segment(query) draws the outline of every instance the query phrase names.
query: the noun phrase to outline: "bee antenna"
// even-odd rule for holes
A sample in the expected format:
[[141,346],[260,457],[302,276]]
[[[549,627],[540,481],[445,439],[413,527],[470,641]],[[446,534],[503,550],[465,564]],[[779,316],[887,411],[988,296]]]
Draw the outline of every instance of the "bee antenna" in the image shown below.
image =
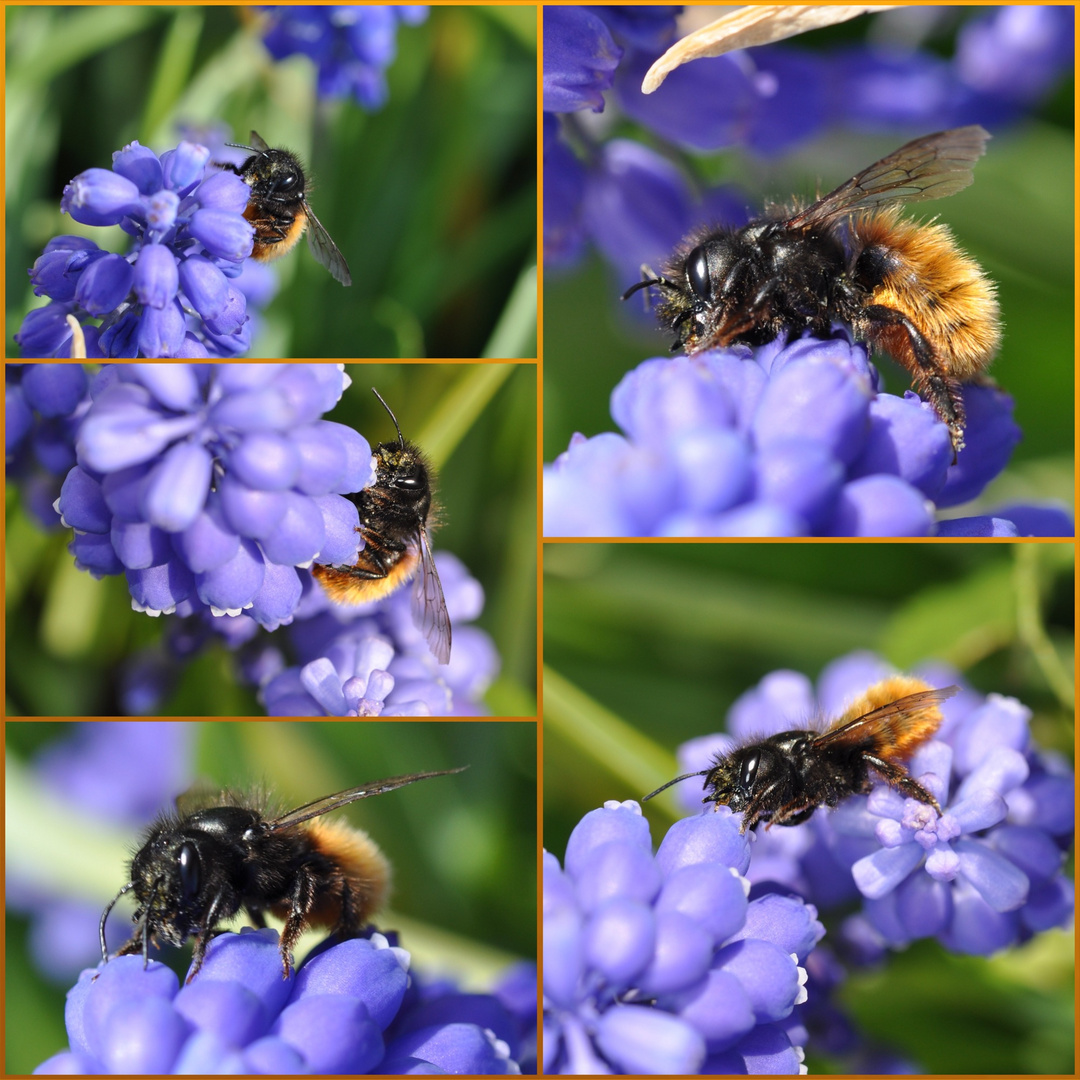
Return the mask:
[[99,934],[103,960],[104,962],[108,961],[107,949],[105,937],[105,927],[107,918],[115,904],[120,898],[124,894],[134,887],[135,882],[129,882],[122,887],[116,895],[109,903],[104,911],[99,924]]
[[636,292],[653,285],[668,285],[671,283],[662,277],[653,277],[642,280],[636,283],[622,294],[621,300],[625,301]]
[[398,434],[400,446],[404,449],[406,444],[395,416],[391,409],[379,393],[376,388],[372,387],[372,391],[389,414],[394,424]]
[[646,801],[652,798],[667,788],[677,783],[689,778],[708,775],[711,770],[707,769],[701,771],[681,775],[669,781],[649,794],[643,797],[641,801]]

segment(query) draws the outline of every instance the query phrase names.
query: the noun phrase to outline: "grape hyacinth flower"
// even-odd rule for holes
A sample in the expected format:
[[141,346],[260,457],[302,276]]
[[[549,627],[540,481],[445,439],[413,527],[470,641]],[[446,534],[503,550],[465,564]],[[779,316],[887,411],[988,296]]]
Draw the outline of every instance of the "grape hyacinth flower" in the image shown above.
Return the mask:
[[306,593],[288,635],[298,666],[282,667],[260,682],[260,695],[269,715],[318,715],[366,717],[384,715],[477,715],[481,699],[500,667],[499,657],[487,633],[464,624],[480,615],[484,600],[483,589],[454,555],[442,552],[436,559],[455,636],[450,664],[438,666],[438,678],[433,679],[428,645],[414,621],[408,589],[400,589],[378,604],[364,605],[373,611],[360,615],[331,602],[320,587],[314,586]]
[[318,67],[318,94],[321,99],[336,100],[351,96],[363,108],[374,110],[385,104],[388,94],[385,72],[396,55],[396,38],[398,25],[416,26],[427,18],[428,8],[422,5],[334,5],[322,7],[292,6],[263,7],[267,24],[263,32],[264,44],[274,58],[280,60],[297,53],[308,56]]
[[[1030,711],[1015,699],[965,689],[940,705],[944,720],[935,737],[917,750],[906,769],[938,798],[942,814],[881,784],[868,796],[853,796],[831,811],[819,809],[806,824],[769,830],[759,828],[747,877],[754,882],[783,882],[824,910],[862,898],[862,912],[844,925],[854,953],[876,959],[883,949],[934,936],[950,951],[986,955],[1026,940],[1038,931],[1067,924],[1073,913],[1073,890],[1061,869],[1073,838],[1073,775],[1065,762],[1032,746],[1028,725]],[[846,703],[893,672],[874,654],[856,653],[828,665],[816,691],[806,677],[791,671],[773,672],[734,703],[728,717],[728,735],[700,738],[680,748],[680,766],[687,772],[704,768],[738,742],[804,726],[808,716],[840,716]],[[955,672],[938,666],[914,672],[935,687],[960,682]],[[684,807],[700,807],[701,790],[687,781],[678,793]]]
[[[135,712],[151,711],[166,690],[173,666],[187,661],[212,635],[245,652],[244,669],[274,715],[472,715],[500,664],[489,636],[462,624],[448,665],[437,668],[424,638],[413,622],[408,587],[370,604],[346,608],[332,603],[307,570],[315,559],[334,565],[353,565],[360,542],[357,505],[345,496],[372,483],[372,451],[367,441],[350,427],[321,419],[351,382],[340,364],[234,366],[108,365],[94,379],[76,443],[77,463],[67,475],[56,509],[77,534],[69,547],[79,567],[97,576],[124,573],[136,611],[180,616],[185,624],[169,636],[167,653],[155,649],[137,658],[124,673],[124,699]],[[442,552],[438,556],[450,619],[468,622],[483,610],[484,592],[461,563]],[[292,668],[281,649],[256,639],[257,632],[291,625]]]
[[[781,338],[757,348],[739,345],[685,357],[649,359],[625,376],[612,394],[610,411],[625,435],[574,436],[567,451],[544,469],[545,536],[1016,536],[1020,530],[1016,520],[982,516],[938,521],[936,512],[973,500],[1005,466],[1021,434],[1012,418],[1012,399],[991,386],[965,385],[962,392],[968,417],[967,444],[954,465],[948,430],[930,406],[909,390],[902,398],[882,392],[880,377],[863,344],[853,343],[847,330],[837,325],[833,339]],[[1054,535],[1072,535],[1071,521],[1063,511],[1026,515],[1017,514],[1025,528],[1052,528]]]
[[318,557],[345,563],[356,557],[356,507],[339,493],[361,490],[371,479],[371,450],[366,440],[349,427],[320,419],[339,399],[348,382],[341,366],[279,364],[199,367],[176,365],[108,365],[93,379],[92,404],[83,419],[76,445],[78,464],[69,473],[56,509],[76,532],[71,548],[79,566],[98,576],[125,573],[136,611],[189,614],[205,606],[217,614],[246,612],[261,625],[272,628],[291,620],[302,591],[298,568]]
[[383,600],[351,609],[332,604],[318,585],[305,573],[300,604],[286,631],[288,645],[262,631],[248,614],[213,616],[206,608],[189,618],[171,620],[163,643],[133,656],[122,672],[122,698],[127,714],[144,715],[160,711],[160,704],[190,660],[211,641],[220,641],[235,654],[240,680],[255,688],[269,716],[357,716],[486,715],[481,700],[500,669],[500,658],[489,635],[466,622],[479,616],[484,602],[483,589],[454,555],[444,552],[436,557],[456,638],[449,665],[434,665],[427,643],[413,621],[409,589],[403,588]]
[[65,1018],[71,1047],[40,1064],[35,1073],[288,1073],[347,1074],[423,1072],[519,1074],[517,1059],[520,1024],[494,995],[459,995],[449,989],[426,991],[412,978],[410,953],[382,933],[318,946],[289,979],[283,979],[276,931],[247,929],[214,937],[196,979],[178,987],[175,973],[155,961],[144,970],[141,956],[116,957],[94,971],[85,970],[68,996]]
[[65,316],[73,314],[83,326],[88,358],[229,357],[245,352],[250,342],[245,294],[233,283],[253,245],[253,228],[243,215],[250,192],[240,176],[215,168],[205,145],[183,140],[177,148],[158,155],[134,141],[113,156],[113,169],[88,168],[66,186],[60,208],[85,226],[119,226],[135,239],[127,255],[109,253],[87,238],[68,236],[52,238],[30,272],[35,294],[50,297],[49,305],[29,312],[15,337],[26,357],[63,358],[71,356],[72,333]]
[[43,529],[58,529],[60,524],[53,506],[59,494],[62,480],[75,463],[75,439],[82,416],[89,407],[88,378],[82,366],[77,364],[25,364],[9,363],[5,370],[6,450],[6,475],[8,482],[19,489],[24,507]]
[[544,1068],[546,1073],[799,1073],[805,1032],[791,1020],[794,1007],[805,999],[803,961],[824,933],[813,908],[797,898],[764,893],[751,899],[746,874],[751,848],[729,814],[704,814],[675,823],[653,855],[648,824],[636,802],[609,802],[581,819],[568,841],[564,868],[551,853],[544,854]]

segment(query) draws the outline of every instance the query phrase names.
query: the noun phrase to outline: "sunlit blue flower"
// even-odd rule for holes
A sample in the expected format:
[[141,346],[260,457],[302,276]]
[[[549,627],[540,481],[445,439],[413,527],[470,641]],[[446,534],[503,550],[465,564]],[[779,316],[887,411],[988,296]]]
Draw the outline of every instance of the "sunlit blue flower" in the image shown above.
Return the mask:
[[[935,511],[973,499],[1005,466],[1021,434],[1012,418],[1012,399],[992,387],[965,385],[962,390],[967,416],[966,444],[955,463],[948,430],[929,405],[909,390],[902,398],[886,393],[865,349],[840,329],[832,340],[779,339],[757,348],[739,345],[686,357],[650,359],[626,375],[612,394],[611,413],[624,434],[574,435],[568,450],[544,470],[544,534],[554,536],[925,536],[937,531]],[[1021,513],[1024,527],[1072,528],[1064,514]],[[952,520],[944,530],[951,535],[983,531],[985,518]],[[1018,535],[1019,525],[1002,517],[993,534]]]
[[395,57],[397,25],[415,26],[427,17],[427,6],[347,5],[323,6],[279,6],[263,8],[267,23],[264,33],[264,45],[277,60],[298,53],[309,57],[318,67],[318,93],[321,98],[337,99],[349,96],[366,109],[377,109],[385,103],[388,93],[385,71]]
[[224,933],[211,940],[203,966],[194,981],[178,986],[174,972],[154,961],[144,970],[141,956],[116,957],[95,971],[85,970],[69,994],[65,1016],[71,1048],[52,1057],[34,1070],[40,1074],[64,1072],[165,1074],[270,1073],[364,1074],[418,1071],[475,1074],[513,1074],[521,1071],[512,1055],[518,1048],[518,1024],[497,999],[486,995],[485,1026],[478,1025],[475,996],[446,992],[417,1000],[410,954],[383,934],[319,945],[289,979],[282,980],[277,931],[244,929],[240,934]]
[[[844,926],[856,950],[869,958],[886,946],[899,947],[923,937],[934,937],[954,951],[987,955],[1072,918],[1072,886],[1060,871],[1073,838],[1073,776],[1065,763],[1032,746],[1028,725],[1031,711],[1014,699],[964,689],[941,705],[944,720],[935,738],[919,747],[906,769],[936,796],[943,814],[880,783],[869,796],[850,797],[832,811],[818,810],[808,822],[794,827],[757,830],[748,877],[754,882],[784,882],[824,909],[863,899],[859,919]],[[808,678],[790,670],[773,672],[735,702],[728,716],[728,735],[698,738],[680,748],[680,767],[687,772],[706,768],[735,742],[804,726],[813,717],[836,717],[855,696],[894,672],[874,654],[854,653],[825,668],[816,691]],[[939,667],[914,672],[935,687],[959,682],[956,673]],[[679,786],[682,805],[700,807],[701,787],[689,781]]]
[[629,1074],[744,1073],[798,1073],[802,1054],[787,1024],[795,1005],[805,1000],[803,960],[824,933],[813,908],[792,896],[766,895],[748,900],[749,884],[744,877],[751,850],[729,815],[706,814],[676,822],[653,855],[648,825],[635,802],[610,802],[583,817],[569,839],[563,868],[550,852],[544,855],[544,1064],[546,1073],[616,1072]]
[[243,215],[250,191],[238,175],[213,167],[207,147],[186,140],[160,156],[135,141],[114,155],[112,169],[91,168],[76,176],[65,188],[60,208],[78,222],[92,226],[119,226],[135,239],[126,255],[108,253],[86,238],[63,236],[52,238],[30,272],[36,295],[50,296],[51,303],[28,314],[16,336],[25,357],[60,358],[71,356],[72,332],[64,317],[70,313],[85,325],[88,357],[156,358],[228,356],[245,351],[250,340],[244,296],[232,283],[253,246],[253,228]]

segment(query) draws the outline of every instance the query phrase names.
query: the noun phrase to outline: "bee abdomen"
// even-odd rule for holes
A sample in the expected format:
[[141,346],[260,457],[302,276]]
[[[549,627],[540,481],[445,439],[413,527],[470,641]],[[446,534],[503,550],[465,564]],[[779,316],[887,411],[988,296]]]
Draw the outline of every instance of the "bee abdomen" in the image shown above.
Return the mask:
[[[857,219],[852,228],[855,249],[858,253],[851,273],[856,283],[869,293],[870,303],[904,313],[931,346],[938,361],[952,379],[965,382],[984,370],[998,350],[1001,336],[999,312],[994,285],[975,261],[959,250],[949,230],[943,225],[907,221],[895,208]],[[912,371],[918,366],[905,335],[891,328],[880,335],[880,344]]]

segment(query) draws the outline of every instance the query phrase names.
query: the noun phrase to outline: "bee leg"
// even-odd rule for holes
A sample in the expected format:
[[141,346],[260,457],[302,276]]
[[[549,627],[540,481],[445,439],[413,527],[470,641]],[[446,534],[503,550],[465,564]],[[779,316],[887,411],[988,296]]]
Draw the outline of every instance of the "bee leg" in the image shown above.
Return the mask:
[[288,979],[290,973],[293,950],[306,925],[308,915],[314,906],[318,883],[316,876],[308,866],[301,866],[298,872],[296,883],[290,899],[290,910],[280,937],[280,950],[283,967],[283,978]]
[[863,310],[860,321],[866,335],[874,345],[890,353],[912,373],[916,389],[922,393],[948,427],[954,450],[953,462],[964,445],[965,416],[959,383],[948,376],[927,340],[912,322],[901,312],[881,304],[870,304]]
[[264,218],[248,218],[251,225],[255,227],[257,240],[262,244],[275,244],[283,242],[288,237],[288,232],[284,229],[275,220]]
[[756,792],[749,801],[743,815],[743,821],[740,827],[740,834],[752,829],[763,816],[766,811],[767,805],[779,785],[778,783],[772,783]]
[[782,826],[792,826],[808,820],[813,814],[817,807],[816,803],[807,804],[806,799],[797,799],[779,808],[773,815],[767,826],[770,829],[773,825]]
[[347,880],[342,879],[341,883],[340,908],[340,914],[333,932],[344,938],[350,936],[360,929],[360,912],[354,901],[352,891]]
[[214,924],[222,917],[219,913],[223,898],[223,892],[218,892],[210,904],[202,921],[195,939],[192,961],[192,968],[185,983],[189,985],[201,968],[210,939],[214,936]]
[[941,815],[942,811],[935,797],[925,788],[911,777],[904,768],[865,751],[862,756],[864,762],[872,768],[892,787],[904,796],[912,798],[931,806]]
[[366,547],[359,552],[356,564],[347,568],[348,572],[357,577],[368,580],[378,580],[386,577],[397,561],[401,554],[407,550],[406,544],[370,535],[361,529],[366,541]]

